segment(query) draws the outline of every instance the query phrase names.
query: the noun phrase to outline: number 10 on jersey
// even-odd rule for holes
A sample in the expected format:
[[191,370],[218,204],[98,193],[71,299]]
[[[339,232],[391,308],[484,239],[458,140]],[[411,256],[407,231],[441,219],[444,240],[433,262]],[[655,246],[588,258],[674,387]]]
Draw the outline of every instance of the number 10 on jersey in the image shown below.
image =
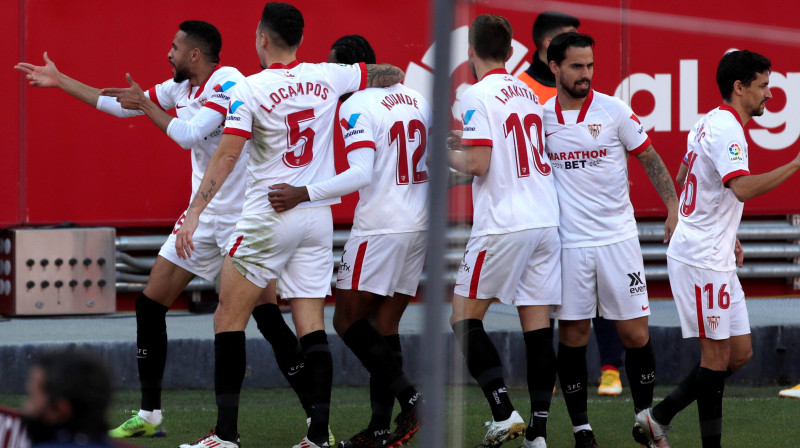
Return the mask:
[[530,166],[528,154],[529,147],[533,155],[533,160],[536,171],[545,176],[549,175],[552,170],[551,166],[544,160],[543,133],[542,119],[539,115],[533,114],[526,115],[522,121],[517,113],[511,113],[504,124],[505,137],[513,136],[513,143],[516,149],[517,177],[528,177],[530,174]]

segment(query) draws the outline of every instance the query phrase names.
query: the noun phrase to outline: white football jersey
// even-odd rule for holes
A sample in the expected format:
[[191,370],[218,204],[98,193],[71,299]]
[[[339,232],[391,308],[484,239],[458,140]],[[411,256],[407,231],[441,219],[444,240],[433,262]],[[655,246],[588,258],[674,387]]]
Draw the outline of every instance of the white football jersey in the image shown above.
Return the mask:
[[[192,171],[192,191],[190,199],[194,197],[198,190],[211,156],[218,146],[223,131],[225,118],[230,100],[230,90],[245,77],[234,67],[218,67],[210,76],[204,84],[193,88],[188,80],[179,83],[169,80],[148,89],[145,93],[152,101],[164,110],[175,109],[178,119],[190,121],[204,106],[220,113],[220,126],[191,149]],[[240,157],[226,182],[209,204],[203,213],[215,214],[239,213],[242,209],[246,180],[246,150],[244,155]]]
[[[243,214],[250,214],[273,210],[268,200],[269,186],[279,183],[294,185],[306,185],[326,180],[335,175],[333,152],[333,128],[339,95],[366,88],[367,73],[365,64],[352,65],[295,63],[289,65],[273,64],[267,69],[248,77],[233,90],[224,133],[242,136],[251,140],[246,197]],[[302,203],[297,207],[312,207],[339,203],[339,198]]]
[[472,237],[513,232],[529,229],[558,226],[558,206],[551,166],[544,148],[542,117],[542,107],[531,89],[503,69],[497,69],[489,72],[477,83],[469,87],[462,95],[461,104],[463,131],[462,144],[476,146],[492,146],[489,168],[484,175],[475,177],[472,184],[473,202],[473,218]]
[[367,147],[375,150],[372,182],[359,190],[359,201],[356,208],[351,236],[363,236],[378,234],[412,232],[427,230],[427,200],[428,178],[426,162],[427,144],[431,120],[431,111],[427,102],[419,93],[401,84],[385,88],[370,88],[353,94],[341,107],[339,115],[346,151]]
[[699,121],[688,135],[688,172],[679,207],[679,222],[669,244],[666,255],[691,266],[720,271],[735,271],[735,257],[734,253],[736,234],[741,219],[744,203],[739,201],[726,184],[732,178],[749,174],[748,147],[739,115],[732,107],[724,105],[711,111]]
[[637,155],[648,148],[651,142],[634,113],[625,103],[614,97],[590,90],[581,110],[562,111],[555,96],[544,105],[544,122],[547,152],[554,170],[560,210],[560,232],[562,247],[568,248],[601,246],[616,243],[638,235],[629,193],[627,165],[628,155]]

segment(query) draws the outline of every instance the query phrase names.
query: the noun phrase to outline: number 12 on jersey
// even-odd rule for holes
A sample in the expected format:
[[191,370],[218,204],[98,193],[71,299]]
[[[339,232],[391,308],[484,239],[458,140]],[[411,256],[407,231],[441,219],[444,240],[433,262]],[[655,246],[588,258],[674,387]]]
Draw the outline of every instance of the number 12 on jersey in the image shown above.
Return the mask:
[[[396,180],[398,185],[408,185],[410,180],[413,184],[428,182],[428,173],[424,168],[420,170],[418,168],[425,154],[427,142],[427,131],[423,123],[418,120],[414,119],[409,121],[407,131],[404,122],[400,121],[395,122],[391,127],[389,131],[389,145],[396,144],[397,150],[397,167]],[[410,163],[411,167],[409,170],[409,165],[407,145],[417,143],[417,147],[413,151]],[[409,177],[410,169],[413,175]]]
[[552,169],[548,162],[544,161],[543,132],[542,120],[540,116],[535,114],[526,115],[521,121],[517,113],[511,113],[504,124],[505,137],[513,136],[517,166],[517,177],[528,177],[530,174],[530,165],[528,155],[528,149],[530,148],[533,155],[533,160],[536,171],[545,176],[549,175]]

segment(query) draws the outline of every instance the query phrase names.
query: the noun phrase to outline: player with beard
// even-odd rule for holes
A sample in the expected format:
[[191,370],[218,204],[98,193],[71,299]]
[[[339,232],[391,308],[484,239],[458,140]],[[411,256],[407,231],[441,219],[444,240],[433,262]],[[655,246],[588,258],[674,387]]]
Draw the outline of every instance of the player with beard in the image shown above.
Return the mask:
[[771,62],[762,55],[745,50],[728,52],[719,62],[716,78],[723,103],[697,122],[688,136],[688,170],[681,199],[679,222],[667,251],[668,272],[684,338],[697,338],[700,349],[700,362],[658,406],[637,413],[633,437],[647,447],[671,447],[667,435],[669,424],[677,413],[696,399],[703,448],[719,448],[721,443],[723,394],[726,377],[746,364],[753,354],[745,296],[737,276],[736,232],[739,226],[745,201],[770,191],[792,176],[800,167],[800,154],[787,164],[767,173],[750,176],[748,147],[744,128],[753,116],[761,116],[771,95],[769,85]]
[[[56,87],[98,109],[118,117],[126,118],[145,114],[163,131],[184,149],[191,149],[192,169],[192,194],[196,193],[210,159],[220,140],[231,89],[244,78],[236,68],[219,65],[222,40],[216,27],[203,21],[185,21],[180,24],[168,55],[169,64],[173,66],[173,78],[144,91],[127,75],[131,88],[99,90],[60,73],[53,62],[44,53],[45,67],[22,62],[14,68],[26,73],[31,86],[45,88]],[[226,243],[242,210],[246,177],[246,157],[242,157],[235,166],[230,180],[210,205],[200,224],[195,239],[197,252],[192,259],[180,259],[175,249],[175,236],[183,221],[185,213],[177,220],[173,231],[159,252],[144,290],[136,300],[137,336],[137,360],[141,389],[141,409],[111,433],[112,437],[133,437],[163,435],[161,403],[161,392],[167,352],[166,312],[192,279],[197,275],[213,282],[221,269]],[[308,406],[302,391],[305,386],[302,371],[303,359],[298,339],[284,321],[276,303],[273,283],[253,315],[263,335],[272,345],[280,369],[300,398],[308,414]],[[164,111],[175,108],[177,118]]]
[[655,361],[648,330],[649,306],[641,251],[628,188],[627,159],[632,154],[640,161],[668,210],[664,242],[669,240],[677,221],[677,197],[669,173],[631,109],[620,100],[591,90],[594,63],[592,38],[586,34],[566,33],[553,38],[548,49],[548,61],[556,80],[558,95],[544,105],[546,146],[554,171],[560,210],[561,261],[562,269],[562,303],[554,310],[559,323],[558,373],[576,439],[576,448],[597,446],[587,415],[587,379],[586,350],[590,329],[590,320],[598,313],[615,322],[626,352],[625,363],[636,413],[651,406],[655,376]]
[[280,183],[306,185],[323,181],[335,176],[332,147],[334,116],[340,95],[368,87],[384,87],[402,81],[404,74],[400,69],[386,64],[366,65],[309,64],[297,62],[297,51],[303,39],[304,20],[300,10],[286,3],[270,2],[265,5],[255,33],[257,54],[264,70],[245,79],[234,88],[222,137],[177,234],[176,249],[181,257],[190,258],[194,250],[193,237],[205,209],[224,188],[247,142],[251,145],[247,166],[248,185],[242,214],[227,244],[228,250],[222,269],[219,306],[215,314],[215,393],[218,413],[216,431],[182,448],[240,447],[238,428],[239,397],[246,370],[245,329],[250,314],[268,283],[276,278],[282,298],[288,299],[304,355],[311,419],[307,434],[295,448],[330,447],[327,429],[333,368],[323,320],[324,299],[330,292],[333,230],[330,206],[339,200],[331,199],[304,204],[279,214],[269,203],[270,186]]
[[98,359],[86,353],[78,351],[62,351],[42,354],[34,360],[27,381],[27,394],[20,411],[26,423],[26,430],[33,447],[59,447],[111,448],[115,446],[107,440],[107,428],[106,413],[111,400],[111,379],[107,369]]

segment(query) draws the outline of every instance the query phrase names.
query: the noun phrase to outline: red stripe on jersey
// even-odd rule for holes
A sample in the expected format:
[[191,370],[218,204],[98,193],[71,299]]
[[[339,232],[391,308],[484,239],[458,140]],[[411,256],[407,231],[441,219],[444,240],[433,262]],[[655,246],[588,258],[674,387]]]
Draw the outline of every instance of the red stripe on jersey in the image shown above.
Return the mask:
[[696,309],[698,325],[699,334],[699,338],[704,338],[706,337],[704,325],[703,314],[703,302],[702,291],[699,286],[695,285],[696,299]]
[[353,269],[351,289],[354,290],[358,290],[359,284],[362,268],[364,258],[367,247],[368,241],[365,241],[359,245]]
[[729,112],[735,117],[737,121],[743,129],[743,124],[740,116],[736,110],[732,107],[724,104],[719,107],[720,110],[724,110]]
[[497,74],[508,74],[508,72],[504,69],[506,68],[499,68],[488,71],[487,73],[483,74],[485,75],[480,79],[482,80],[488,76],[490,75]]
[[[213,74],[213,73],[217,71],[220,67],[221,66],[217,65],[209,76],[199,87],[195,94],[194,99],[198,98],[203,91],[207,82]],[[191,88],[190,86],[189,93],[189,99],[191,99]]]
[[295,60],[293,61],[287,65],[285,65],[281,63],[274,63],[269,66],[268,69],[291,69],[299,65],[299,61]]
[[147,90],[148,98],[149,96],[150,100],[163,110],[165,110],[161,104],[157,96],[156,92],[156,88],[155,86]]
[[251,138],[251,132],[235,128],[226,127],[223,132],[223,134],[228,134],[235,135],[249,139]]
[[476,298],[480,278],[480,274],[485,257],[486,253],[486,250],[479,252],[479,253],[474,266],[472,278],[470,283],[469,298]]
[[367,74],[368,76],[366,64],[362,62],[360,62],[356,65],[358,65],[361,71],[361,79],[360,83],[359,88],[358,90],[362,90],[369,86],[367,86],[367,76]]
[[462,145],[477,146],[487,146],[492,147],[493,143],[491,139],[462,139]]
[[629,150],[629,154],[635,156],[640,154],[645,151],[645,150],[651,146],[652,142],[650,137],[648,137],[641,145],[634,149],[630,151]]
[[345,153],[358,149],[363,148],[370,148],[376,151],[376,144],[372,141],[367,140],[365,141],[361,141],[353,143],[345,147]]
[[750,175],[749,171],[745,170],[737,170],[727,174],[724,178],[723,176],[722,182],[725,187],[728,188],[727,183],[730,180],[736,177],[742,176],[746,176]]
[[557,118],[558,124],[565,125],[564,119],[562,113],[561,107],[557,96],[556,97],[555,107],[555,111]]
[[225,107],[221,106],[218,104],[210,102],[206,102],[203,107],[207,107],[220,113],[223,115],[227,115],[227,110]]
[[235,243],[229,252],[229,256],[233,257],[233,256],[237,250],[241,243],[243,239],[243,235],[240,235],[237,239]]
[[588,112],[590,106],[593,100],[593,90],[590,90],[580,110],[576,123],[582,123],[585,118]]

